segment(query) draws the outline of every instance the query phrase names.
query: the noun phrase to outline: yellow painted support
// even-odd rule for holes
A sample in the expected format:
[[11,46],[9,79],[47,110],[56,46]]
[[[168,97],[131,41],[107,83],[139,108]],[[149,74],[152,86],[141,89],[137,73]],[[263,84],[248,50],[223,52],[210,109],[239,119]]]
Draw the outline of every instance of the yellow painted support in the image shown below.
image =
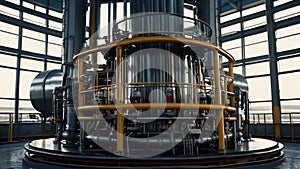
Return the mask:
[[[219,55],[217,51],[215,49],[214,52],[214,72],[215,96],[216,105],[220,105],[222,104],[221,99],[221,83],[220,78],[221,78],[220,74],[220,70]],[[220,118],[219,123],[218,131],[219,143],[219,150],[225,150],[225,146],[224,135],[225,132],[224,127],[224,118],[223,109],[218,109],[216,110],[219,115]]]
[[275,138],[278,139],[281,137],[281,111],[279,106],[274,106],[273,109],[273,122],[274,126]]
[[9,119],[8,134],[8,141],[11,142],[12,142],[13,134],[13,118],[11,112],[9,115]]
[[[84,85],[80,78],[83,73],[83,59],[84,58],[80,57],[79,56],[77,65],[78,67],[78,76],[77,78],[79,79],[77,79],[79,83],[78,84],[78,107],[84,106],[84,94],[81,93],[82,90],[83,92]],[[77,113],[78,113],[77,115],[78,117],[82,116],[82,110],[81,112],[78,108]]]
[[[122,75],[123,71],[122,61],[122,46],[117,46],[116,52],[117,56],[117,73],[116,77],[117,89],[117,104],[119,104],[124,102],[123,96],[124,90],[123,92],[123,87],[122,83],[123,83]],[[120,107],[118,107],[117,124],[117,151],[122,152],[124,149],[123,137],[124,131],[124,112],[122,108]]]
[[[235,92],[234,89],[234,82],[233,67],[234,63],[235,62],[231,61],[229,63],[229,71],[228,73],[231,78],[232,78],[232,82],[229,83],[229,92],[235,93],[233,92]],[[231,104],[230,106],[235,107],[235,95],[232,95],[230,100]]]

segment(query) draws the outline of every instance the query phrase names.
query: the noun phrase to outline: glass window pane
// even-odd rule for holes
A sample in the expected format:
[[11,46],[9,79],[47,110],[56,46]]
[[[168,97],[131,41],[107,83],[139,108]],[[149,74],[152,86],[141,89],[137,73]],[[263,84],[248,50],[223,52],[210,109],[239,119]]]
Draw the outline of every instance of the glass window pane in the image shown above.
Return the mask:
[[289,2],[293,0],[276,0],[278,1],[274,1],[274,5],[275,7],[283,4]]
[[237,48],[236,48],[228,50],[226,51],[228,52],[233,56],[235,60],[241,60],[242,58],[242,52],[240,47],[239,47]]
[[249,100],[252,101],[269,100],[271,100],[271,90],[270,79],[267,75],[267,77],[251,78],[249,80],[249,78],[247,79],[249,87]]
[[244,30],[251,29],[256,27],[261,26],[266,24],[266,17],[264,16],[257,18],[244,22]]
[[296,73],[285,74],[279,75],[279,81],[280,93],[281,99],[295,98],[299,98],[300,94],[300,90],[299,86],[300,82],[300,72],[294,72]]
[[31,23],[42,26],[46,26],[45,23],[46,25],[45,19],[37,16],[26,13],[23,13],[23,16],[24,20],[25,20]]
[[264,63],[260,63],[248,65],[246,67],[246,75],[249,76],[256,75],[265,74],[269,74],[270,70],[269,72],[269,62],[262,62]]
[[25,71],[21,71],[20,74],[20,98],[23,99],[30,99],[30,87],[33,80],[38,73],[34,72]]
[[27,29],[24,28],[23,31],[23,36],[25,36],[40,40],[45,41],[45,34],[38,32],[37,32]]
[[6,22],[1,22],[0,20],[0,30],[5,30],[6,32],[10,32],[16,34],[18,34],[19,30],[19,28],[17,26],[5,23]]
[[282,11],[277,12],[274,14],[274,18],[276,21],[277,22],[281,20],[287,19],[295,16],[299,16],[300,15],[299,10],[300,12],[300,5],[298,6],[294,6],[296,7],[289,8],[285,10],[280,10]]
[[295,24],[297,25],[294,25],[287,27],[276,30],[276,38],[278,38],[294,34],[299,33],[300,33],[300,24]]
[[56,45],[49,43],[48,44],[48,55],[59,57],[60,57],[62,53],[61,54],[62,47],[60,45]]
[[242,10],[242,16],[246,16],[252,14],[262,11],[266,9],[265,4],[261,4],[263,5],[259,5],[245,10]]
[[44,63],[43,61],[39,61],[33,60],[22,58],[21,61],[21,68],[24,69],[32,70],[43,71],[44,69]]
[[241,47],[241,39],[234,39],[236,40],[229,41],[222,43],[222,49],[223,47],[226,51],[227,50],[232,48]]
[[60,31],[62,30],[62,23],[57,22],[49,20],[49,26],[52,30],[53,29]]
[[35,10],[42,13],[46,13],[46,8],[36,5],[35,8]]
[[14,112],[15,102],[15,100],[0,99],[0,103],[1,107],[0,108],[0,112],[7,112],[5,113],[10,112]]
[[222,23],[235,19],[240,17],[240,13],[238,12],[236,12],[225,16],[221,16],[220,18],[220,22]]
[[279,39],[277,39],[277,50],[278,52],[294,49],[299,48],[299,44],[300,34],[297,35],[288,37]]
[[0,45],[3,46],[12,48],[16,48],[14,49],[18,48],[18,35],[11,34],[6,32],[4,32],[0,30],[0,37],[1,37],[0,41]]
[[[14,113],[15,111],[15,100],[12,100],[0,99],[0,105],[1,105],[0,109],[0,113]],[[0,114],[0,123],[4,122],[8,122],[9,120],[9,115],[7,114]]]
[[19,113],[32,113],[37,112],[33,107],[30,100],[25,100],[27,101],[21,100],[19,102]]
[[245,58],[248,58],[258,56],[267,55],[269,54],[268,43],[269,42],[261,42],[263,43],[259,43],[251,45],[245,46]]
[[295,112],[299,112],[300,106],[300,100],[291,100],[289,101],[281,101],[281,105],[282,113],[288,113]]
[[257,43],[265,41],[269,40],[268,39],[268,37],[267,32],[262,32],[264,33],[261,33],[250,36],[245,37],[245,45],[254,44],[252,43]]
[[1,14],[9,16],[14,18],[19,19],[19,11],[5,6],[4,5],[0,5],[0,10],[1,8],[0,12]]
[[17,58],[18,57],[9,55],[1,54],[0,52],[0,61],[1,59],[0,65],[14,67],[16,67],[16,64]]
[[[16,70],[12,69],[0,68],[0,76],[2,80],[1,79],[0,88],[1,88],[0,93],[0,97],[11,98],[15,98],[15,84],[16,74]],[[6,80],[3,80],[4,79]]]
[[[249,109],[250,113],[271,113],[272,111],[272,103],[270,102],[263,102],[261,103],[250,103],[249,105]],[[257,121],[257,117],[255,117],[256,119]],[[253,116],[251,119],[252,121]]]
[[234,73],[239,74],[243,74],[242,67],[243,66],[237,66],[239,67],[234,67],[233,70]]
[[61,37],[57,37],[49,35],[48,38],[48,42],[53,43],[58,45],[62,45],[62,38]]
[[52,63],[48,62],[47,65],[47,70],[61,69],[61,64]]
[[34,5],[31,3],[24,1],[22,3],[24,7],[29,8],[33,10],[34,10]]
[[59,12],[57,12],[53,10],[49,10],[49,15],[60,18],[64,17],[63,16],[63,14]]
[[300,57],[298,56],[299,57],[291,58],[287,59],[279,60],[278,65],[278,71],[281,72],[288,71],[292,70],[299,69],[300,61]]
[[22,46],[22,50],[38,53],[43,54],[45,54],[45,42],[43,42],[36,40],[24,37],[22,37],[23,39]]
[[240,23],[236,24],[226,27],[222,28],[221,31],[222,36],[223,36],[235,33],[241,30],[240,24],[238,24]]
[[19,5],[20,4],[20,0],[5,0],[15,4]]

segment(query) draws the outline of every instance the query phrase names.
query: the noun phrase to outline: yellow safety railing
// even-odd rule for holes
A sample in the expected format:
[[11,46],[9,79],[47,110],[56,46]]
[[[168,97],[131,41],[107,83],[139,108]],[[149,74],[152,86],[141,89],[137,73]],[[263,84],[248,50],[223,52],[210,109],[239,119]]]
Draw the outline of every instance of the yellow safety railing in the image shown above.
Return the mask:
[[[8,142],[12,142],[13,141],[14,125],[14,112],[0,112],[0,116],[2,116],[2,121],[1,119],[0,124],[7,124],[8,126],[7,136],[1,137],[1,139],[7,139]],[[41,114],[39,112],[35,112],[27,113],[21,112],[23,113],[19,113],[19,124],[26,123],[33,123],[42,122],[42,119],[30,119],[32,120],[36,120],[35,122],[33,121],[28,121],[28,119],[23,117],[25,116],[24,115],[34,114],[37,115]],[[36,135],[33,137],[40,136],[46,136],[45,133],[45,123],[43,123],[42,126],[42,135]],[[22,137],[21,135],[17,137]]]
[[0,122],[8,123],[8,127],[7,138],[8,140],[6,141],[11,142],[12,142],[13,138],[13,114],[15,113],[11,112],[7,112],[7,113],[2,112],[1,114],[0,112],[0,115],[7,115],[8,117],[7,121],[2,121]]
[[[273,121],[272,117],[272,113],[250,113],[250,123],[253,124],[257,125],[257,133],[252,133],[253,135],[262,136],[274,136],[272,135],[267,135],[267,130],[266,125],[289,125],[290,129],[290,136],[282,136],[285,137],[290,137],[292,142],[293,142],[295,138],[300,138],[300,136],[295,136],[295,125],[298,124],[300,125],[300,112],[291,112],[289,113],[282,113],[281,116],[281,124],[274,124]],[[264,126],[264,130],[262,134],[261,132],[261,129],[263,125]]]
[[[168,109],[193,109],[208,110],[213,109],[220,112],[219,134],[219,138],[224,138],[224,125],[226,120],[234,120],[236,119],[224,117],[224,111],[231,112],[233,116],[235,110],[235,106],[233,76],[233,70],[234,58],[226,51],[219,47],[207,42],[179,37],[159,36],[150,36],[146,37],[139,37],[126,39],[114,42],[109,44],[93,47],[74,56],[73,60],[78,70],[77,74],[78,88],[78,119],[82,118],[86,119],[89,115],[91,111],[104,110],[118,110],[117,119],[117,130],[119,134],[117,140],[117,151],[123,151],[122,135],[124,128],[124,110],[133,108],[140,109],[157,108],[161,108],[161,103],[144,103],[126,104],[124,92],[132,85],[146,85],[143,83],[149,83],[153,84],[156,82],[137,82],[140,84],[128,84],[124,83],[124,79],[121,75],[124,68],[120,64],[124,59],[122,48],[127,45],[133,44],[152,43],[182,43],[194,46],[202,47],[213,52],[212,58],[214,61],[213,69],[215,78],[213,78],[214,82],[214,86],[206,84],[195,84],[191,83],[187,84],[168,84],[171,85],[178,85],[187,88],[203,90],[210,90],[215,89],[215,94],[216,102],[212,104],[184,103],[164,103],[163,108]],[[86,63],[83,59],[87,56],[91,57],[90,60],[95,60],[95,53],[107,51],[111,49],[116,49],[116,64],[121,67],[115,70],[117,75],[115,85],[110,84],[99,86],[88,86],[88,77],[91,75],[95,77],[99,76],[96,70],[100,67],[94,63]],[[97,92],[100,90],[107,92],[115,88],[119,89],[116,95],[116,103],[114,104],[108,102],[105,104],[88,104],[87,98],[85,97],[86,93]],[[223,76],[220,71],[221,66],[219,62],[220,56],[221,56],[228,60],[228,72]],[[219,139],[219,149],[224,151],[225,147],[224,139]],[[227,86],[222,89],[221,78],[224,78],[227,83],[223,86]],[[226,96],[225,104],[222,103],[221,97],[224,92]],[[95,71],[87,72],[85,69],[87,66]],[[230,104],[228,103],[228,95],[230,95]],[[91,119],[96,117],[90,116]]]

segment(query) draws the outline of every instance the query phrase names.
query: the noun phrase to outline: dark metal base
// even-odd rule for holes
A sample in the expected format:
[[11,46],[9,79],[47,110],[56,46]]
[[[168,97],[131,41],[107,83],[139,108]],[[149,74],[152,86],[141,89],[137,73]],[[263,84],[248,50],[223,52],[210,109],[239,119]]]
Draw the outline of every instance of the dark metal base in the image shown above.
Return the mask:
[[250,142],[243,142],[238,145],[236,150],[226,150],[226,152],[220,152],[203,154],[196,156],[173,156],[167,157],[163,156],[159,157],[143,158],[130,158],[114,156],[96,151],[80,153],[77,147],[64,147],[53,143],[53,139],[43,139],[31,141],[24,146],[26,150],[24,160],[23,159],[24,168],[82,168],[228,168],[233,167],[244,168],[253,167],[253,165],[268,165],[276,163],[284,159],[284,155],[283,151],[284,145],[275,141],[257,138],[253,138]]

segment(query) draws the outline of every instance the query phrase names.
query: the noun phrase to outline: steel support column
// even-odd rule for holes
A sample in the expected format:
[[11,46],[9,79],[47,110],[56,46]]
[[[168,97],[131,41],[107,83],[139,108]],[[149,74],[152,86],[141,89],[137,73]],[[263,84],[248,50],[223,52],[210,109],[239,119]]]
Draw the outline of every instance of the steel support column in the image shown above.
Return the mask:
[[270,74],[271,83],[272,97],[272,108],[273,118],[274,128],[275,138],[280,138],[281,136],[280,123],[281,125],[281,110],[280,101],[279,86],[278,77],[277,56],[276,42],[275,31],[275,25],[273,15],[273,0],[266,0],[266,6],[267,24],[268,36],[269,54]]
[[[16,74],[15,91],[15,114],[14,119],[15,117],[15,123],[18,123],[19,115],[19,106],[20,84],[20,68],[21,64],[22,44],[22,40],[23,24],[23,13],[21,10],[19,13],[20,19],[21,17],[20,21],[18,37],[18,44],[17,59]],[[23,1],[22,0],[20,2],[21,7],[23,3]]]

